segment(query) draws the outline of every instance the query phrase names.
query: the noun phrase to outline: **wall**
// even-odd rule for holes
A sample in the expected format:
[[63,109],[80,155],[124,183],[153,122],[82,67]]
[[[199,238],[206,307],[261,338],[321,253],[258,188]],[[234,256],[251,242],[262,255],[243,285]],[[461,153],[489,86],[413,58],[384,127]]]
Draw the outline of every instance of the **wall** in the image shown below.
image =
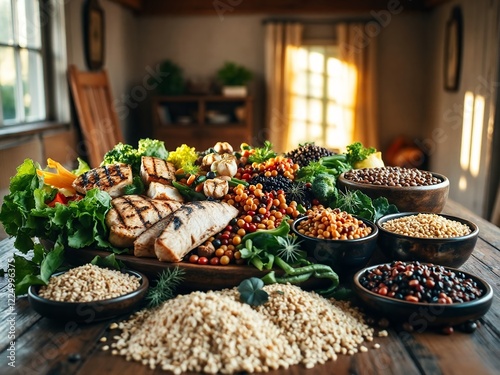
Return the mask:
[[428,14],[424,13],[409,12],[404,10],[400,13],[392,15],[390,19],[377,37],[377,75],[379,142],[379,148],[384,151],[397,136],[404,135],[412,138],[421,138],[424,134],[426,103],[425,99],[428,82],[425,78],[427,75],[429,55],[426,40],[426,34]]
[[[499,168],[489,164],[494,151],[498,156],[498,139],[496,145],[492,144],[494,108],[498,83],[498,56],[500,12],[498,2],[479,0],[472,2],[463,0],[446,3],[431,14],[428,43],[432,65],[427,79],[426,92],[428,102],[426,138],[423,146],[431,155],[431,170],[445,174],[450,180],[450,198],[460,202],[473,211],[488,218],[488,208],[493,205],[491,191],[497,191],[498,183],[491,178],[490,170]],[[460,162],[463,124],[464,97],[466,92],[483,96],[486,102],[481,137],[481,150],[474,155],[480,158],[480,168],[477,177],[466,167],[462,167]],[[463,23],[464,28],[463,53],[460,86],[457,92],[448,92],[443,89],[443,77],[445,26],[454,5],[461,5],[464,17]]]
[[[122,106],[126,101],[133,84],[136,71],[137,49],[138,49],[137,18],[131,11],[115,3],[108,1],[101,1],[100,3],[105,15],[105,61],[104,68],[107,69],[113,94],[117,107]],[[87,70],[84,56],[82,27],[82,12],[83,0],[73,0],[67,2],[65,7],[66,15],[67,48],[68,64],[75,64],[80,70]],[[131,131],[133,127],[133,117],[122,112],[119,117],[124,134],[127,141],[132,140]]]
[[[186,79],[214,79],[217,70],[226,61],[233,61],[243,65],[254,73],[254,78],[250,88],[250,94],[255,96],[255,119],[258,124],[262,122],[263,116],[263,94],[264,50],[263,46],[264,30],[261,21],[263,17],[258,15],[242,16],[233,15],[220,18],[214,14],[214,16],[152,17],[140,17],[138,23],[138,37],[141,42],[137,52],[138,62],[136,76],[141,77],[146,76],[148,67],[154,67],[163,60],[170,59],[182,67]],[[142,103],[142,113],[143,123],[147,124],[151,122],[151,108],[147,100]]]

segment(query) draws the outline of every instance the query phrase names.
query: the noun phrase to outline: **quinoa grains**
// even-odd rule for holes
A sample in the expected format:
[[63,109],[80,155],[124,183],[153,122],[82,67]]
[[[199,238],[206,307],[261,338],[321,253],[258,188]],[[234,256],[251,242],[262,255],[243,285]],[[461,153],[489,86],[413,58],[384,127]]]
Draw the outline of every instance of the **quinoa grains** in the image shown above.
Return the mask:
[[166,302],[155,310],[142,310],[118,325],[122,331],[119,339],[110,346],[128,360],[135,360],[153,369],[157,367],[177,373],[188,371],[209,373],[260,372],[287,367],[300,363],[311,369],[315,364],[337,359],[337,354],[352,354],[366,350],[360,348],[365,339],[373,339],[373,330],[364,323],[361,314],[347,303],[327,300],[314,293],[309,293],[289,284],[275,284],[264,287],[271,297],[268,303],[254,308],[239,301],[239,294],[236,288],[219,291],[199,292],[179,296]]
[[47,286],[40,287],[39,294],[41,297],[56,301],[67,302],[88,302],[113,298],[129,293],[139,288],[140,284],[140,280],[138,277],[118,271],[99,267],[92,264],[88,264],[71,269],[63,274],[51,277]]
[[418,213],[420,214],[405,216],[387,221],[382,224],[382,226],[385,230],[406,236],[424,238],[448,238],[464,236],[471,233],[470,227],[455,220],[451,220],[436,214],[432,214]]

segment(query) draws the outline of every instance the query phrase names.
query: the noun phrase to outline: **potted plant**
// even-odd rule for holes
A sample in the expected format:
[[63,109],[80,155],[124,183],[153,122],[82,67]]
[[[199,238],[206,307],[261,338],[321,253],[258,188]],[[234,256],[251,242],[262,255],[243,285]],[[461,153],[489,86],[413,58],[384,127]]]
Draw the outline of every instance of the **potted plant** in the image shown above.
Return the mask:
[[247,83],[251,80],[252,76],[252,72],[243,66],[237,64],[233,62],[226,62],[217,72],[217,76],[219,80],[223,85],[222,89],[223,95],[228,96],[247,96]]
[[165,60],[160,63],[159,70],[162,73],[167,73],[162,80],[158,82],[157,90],[160,95],[182,95],[185,91],[185,81],[182,68],[171,60]]

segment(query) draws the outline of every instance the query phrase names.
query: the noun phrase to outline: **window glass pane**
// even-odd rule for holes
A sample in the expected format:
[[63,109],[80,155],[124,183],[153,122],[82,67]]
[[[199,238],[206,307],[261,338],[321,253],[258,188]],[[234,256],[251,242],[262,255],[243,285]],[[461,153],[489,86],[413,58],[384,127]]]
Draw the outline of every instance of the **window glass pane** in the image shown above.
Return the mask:
[[0,47],[0,101],[2,105],[3,120],[16,120],[16,74],[14,52],[14,48],[8,47]]
[[18,30],[18,41],[20,46],[34,48],[41,48],[41,30],[40,25],[39,2],[38,0],[17,0]]
[[308,105],[309,103],[308,112],[308,120],[314,122],[321,123],[323,120],[323,105],[322,100],[316,99],[310,99]]
[[324,96],[323,94],[324,76],[320,74],[310,74],[309,78],[310,82],[310,95],[315,98],[323,98]]
[[299,97],[294,97],[292,100],[292,118],[295,120],[306,120],[308,116],[307,109],[307,103],[306,99]]
[[12,13],[11,4],[11,0],[0,0],[0,43],[11,44],[13,43]]
[[31,121],[43,119],[45,118],[45,105],[43,77],[42,59],[40,53],[23,49],[20,52],[23,88],[23,100],[24,114],[27,121]]
[[309,70],[316,73],[324,73],[324,54],[320,52],[310,52],[309,55]]

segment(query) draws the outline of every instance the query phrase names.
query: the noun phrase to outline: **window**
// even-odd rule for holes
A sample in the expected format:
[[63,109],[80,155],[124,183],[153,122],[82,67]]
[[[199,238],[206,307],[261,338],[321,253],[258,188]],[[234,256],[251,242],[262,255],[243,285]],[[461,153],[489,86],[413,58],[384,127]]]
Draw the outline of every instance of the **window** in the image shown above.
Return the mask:
[[42,29],[40,20],[40,1],[34,0],[0,0],[0,125],[5,126],[27,123],[46,119],[46,112],[43,53],[42,44]]
[[347,144],[352,143],[353,134],[356,70],[352,67],[338,59],[338,47],[334,45],[307,45],[300,48],[294,58],[294,77],[292,85],[291,111],[292,115],[290,138],[291,144],[298,144],[313,140],[316,144],[335,150],[343,150]]

